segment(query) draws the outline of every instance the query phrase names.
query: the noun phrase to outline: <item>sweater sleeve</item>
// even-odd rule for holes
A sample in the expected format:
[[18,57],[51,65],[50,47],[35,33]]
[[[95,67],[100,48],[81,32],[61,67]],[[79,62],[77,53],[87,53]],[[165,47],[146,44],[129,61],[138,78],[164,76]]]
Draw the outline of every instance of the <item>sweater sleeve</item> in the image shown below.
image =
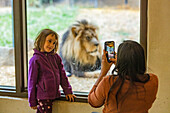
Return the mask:
[[29,63],[29,67],[28,80],[28,97],[29,105],[32,107],[37,105],[36,92],[36,86],[38,75],[38,67],[39,67],[35,59],[32,58]]
[[152,74],[150,74],[150,80],[151,78],[150,82],[151,80],[150,84],[147,85],[147,86],[149,90],[148,92],[147,90],[147,96],[148,94],[147,101],[148,102],[147,105],[149,106],[147,106],[149,110],[152,106],[152,105],[156,99],[156,97],[158,89],[158,77],[156,75]]
[[65,95],[74,93],[72,92],[72,88],[70,84],[66,75],[66,72],[65,72],[63,64],[61,59],[59,55],[57,55],[58,59],[57,57],[58,60],[59,58],[58,63],[60,71],[60,78],[61,76],[60,80],[60,84],[62,88]]
[[96,108],[99,107],[100,107],[104,104],[106,96],[105,94],[106,90],[105,88],[107,81],[106,77],[104,77],[98,85],[99,86],[94,85],[91,90],[88,96],[88,102],[91,106]]

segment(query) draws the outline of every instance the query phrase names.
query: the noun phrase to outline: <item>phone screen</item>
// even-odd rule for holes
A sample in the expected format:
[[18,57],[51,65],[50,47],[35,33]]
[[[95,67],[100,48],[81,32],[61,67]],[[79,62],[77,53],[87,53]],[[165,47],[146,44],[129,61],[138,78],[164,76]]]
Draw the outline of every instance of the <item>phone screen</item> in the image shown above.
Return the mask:
[[115,46],[114,41],[109,41],[105,42],[105,51],[107,51],[106,57],[107,57],[108,62],[112,62],[110,60],[110,58],[115,58],[115,52],[114,54],[115,50]]

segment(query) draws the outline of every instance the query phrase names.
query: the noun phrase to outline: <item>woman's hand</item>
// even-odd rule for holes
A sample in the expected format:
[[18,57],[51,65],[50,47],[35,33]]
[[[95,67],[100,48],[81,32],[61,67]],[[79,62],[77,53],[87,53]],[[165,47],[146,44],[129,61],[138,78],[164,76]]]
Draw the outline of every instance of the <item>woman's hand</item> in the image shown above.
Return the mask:
[[70,102],[74,102],[74,98],[75,98],[77,97],[73,94],[67,94],[66,96],[66,100],[69,100]]
[[116,65],[117,61],[117,53],[115,51],[115,58],[111,58],[110,61],[114,62],[112,63]]
[[116,64],[117,58],[117,56],[114,57],[116,58],[113,58],[109,59],[113,62],[110,63],[107,61],[106,54],[107,53],[104,49],[103,51],[102,59],[101,68],[101,75],[105,76],[109,70],[113,63]]
[[[117,58],[117,56],[115,56],[115,60],[114,58],[110,59],[112,62],[110,63],[107,61],[106,54],[107,53],[104,49],[103,52],[102,59],[101,68],[101,72],[97,80],[94,85],[96,85],[97,86],[103,78],[105,75],[106,77],[107,72],[109,71],[111,66],[112,66],[113,63],[116,64]],[[116,53],[114,54],[116,55]]]
[[35,110],[36,108],[37,110],[37,106],[32,106],[34,107],[30,107]]

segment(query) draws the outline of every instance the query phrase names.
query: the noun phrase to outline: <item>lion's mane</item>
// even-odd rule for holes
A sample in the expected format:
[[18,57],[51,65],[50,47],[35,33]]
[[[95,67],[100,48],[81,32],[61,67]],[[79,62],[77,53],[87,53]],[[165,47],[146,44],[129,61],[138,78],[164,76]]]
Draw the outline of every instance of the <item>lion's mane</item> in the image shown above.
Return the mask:
[[[73,24],[69,29],[63,36],[61,45],[60,46],[60,55],[63,61],[64,66],[66,70],[67,71],[73,74],[76,74],[73,72],[78,71],[92,71],[96,70],[100,68],[101,52],[101,47],[96,31],[97,27],[95,25],[91,24],[90,24],[85,20],[81,20],[83,21],[78,21],[77,24]],[[78,74],[77,76],[79,76]]]

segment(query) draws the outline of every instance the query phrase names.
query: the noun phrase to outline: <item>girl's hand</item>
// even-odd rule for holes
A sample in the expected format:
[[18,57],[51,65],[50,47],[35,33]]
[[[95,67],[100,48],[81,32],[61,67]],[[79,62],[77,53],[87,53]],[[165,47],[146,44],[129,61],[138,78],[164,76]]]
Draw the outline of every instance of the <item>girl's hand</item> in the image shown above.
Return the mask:
[[32,106],[34,107],[30,107],[35,110],[36,108],[37,110],[37,106]]
[[66,96],[66,100],[69,100],[70,102],[74,102],[74,98],[75,98],[77,97],[73,94],[67,94]]

